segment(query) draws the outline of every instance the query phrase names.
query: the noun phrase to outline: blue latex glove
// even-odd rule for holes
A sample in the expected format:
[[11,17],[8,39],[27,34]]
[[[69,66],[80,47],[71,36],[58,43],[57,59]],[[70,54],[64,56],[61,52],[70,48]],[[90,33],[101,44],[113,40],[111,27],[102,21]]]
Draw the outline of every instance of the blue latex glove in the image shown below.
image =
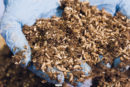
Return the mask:
[[[58,1],[59,0],[5,0],[6,12],[5,10],[4,16],[2,20],[1,27],[1,31],[0,31],[2,35],[5,39],[7,44],[10,48],[13,53],[15,54],[19,51],[24,50],[26,50],[24,53],[26,56],[26,58],[20,62],[26,62],[26,66],[27,65],[31,58],[31,53],[30,48],[27,41],[26,41],[25,37],[22,32],[22,27],[24,24],[28,25],[33,25],[37,18],[41,18],[42,17],[47,18],[52,16],[55,15],[59,16],[62,11],[57,12],[56,8],[59,6]],[[105,1],[97,0],[90,0],[90,4],[93,5],[97,5],[99,9],[104,8],[113,15],[114,15],[117,10],[118,10],[122,12],[129,17],[129,13],[127,8],[129,5],[130,4],[123,1],[125,0],[118,1],[120,0],[111,1],[113,0],[103,0]],[[45,75],[46,75],[46,79],[51,82],[48,76],[44,73],[35,69],[35,66],[32,66],[28,68],[35,73],[40,76]],[[62,82],[64,81],[64,77],[62,72],[59,72],[61,73],[57,76],[62,80]],[[92,69],[88,66],[90,65],[84,64],[86,65],[82,67],[84,67],[89,71]],[[25,45],[27,46],[27,51],[24,47]],[[57,69],[50,69],[54,71]],[[123,3],[126,3],[124,7]],[[16,50],[12,50],[15,48],[17,48]],[[79,86],[83,85],[79,83]],[[54,83],[55,83],[55,81],[51,81]],[[81,0],[84,1],[86,0]]]
[[[97,6],[99,10],[103,9],[103,7],[106,11],[114,16],[116,13],[117,12],[119,11],[120,12],[129,18],[130,18],[130,9],[129,11],[130,5],[130,0],[89,0],[90,4],[90,5],[95,6]],[[120,59],[121,58],[118,58],[114,60],[114,67],[117,67],[120,62],[121,62]],[[110,68],[111,67],[110,64],[108,64],[106,65]]]
[[[120,12],[126,16],[130,19],[130,9],[129,11],[130,5],[130,0],[79,0],[82,1],[89,1],[90,5],[93,6],[97,6],[99,10],[103,9],[103,7],[106,11],[114,16],[116,13],[117,12],[119,11]],[[83,84],[81,84],[79,82],[79,87],[90,87],[92,83],[91,79],[86,80]],[[118,59],[117,57],[114,61],[114,65],[113,63],[114,67],[117,67],[120,63],[121,61],[119,56]],[[111,68],[111,65],[108,63],[105,65],[103,61],[102,60],[102,64],[106,66],[109,68]],[[103,56],[101,55],[99,55],[99,57],[101,60]],[[125,68],[128,69],[128,67],[130,67],[130,66],[128,66]]]
[[[27,64],[25,64],[26,66],[31,59],[31,51],[27,41],[22,31],[22,26],[25,24],[30,26],[34,24],[36,20],[36,19],[41,18],[47,18],[55,15],[57,16],[61,16],[62,11],[57,9],[59,6],[58,0],[5,0],[5,12],[3,17],[2,20],[0,28],[1,29],[0,32],[1,34],[4,38],[7,44],[13,53],[14,55],[20,51],[26,51],[22,54],[27,58],[21,60],[21,63],[25,62]],[[47,74],[39,70],[36,70],[35,66],[34,67],[33,65],[28,68],[37,75],[45,79],[49,82],[54,83],[58,83],[57,81],[53,80],[51,80]],[[62,84],[64,81],[64,77],[63,73],[54,68],[48,68],[48,71],[52,72],[59,72],[58,79],[59,80],[60,80]],[[86,63],[82,63],[83,70],[82,71],[86,72],[86,75],[88,75],[88,72],[92,69]],[[26,46],[27,48],[24,47]],[[13,49],[15,48],[16,50]]]
[[90,5],[94,6],[92,5],[96,6],[101,10],[103,8],[114,16],[115,15],[117,11],[119,11],[123,14],[129,18],[130,18],[130,9],[129,11],[130,5],[130,0],[87,0],[90,2]]
[[[22,26],[25,24],[30,26],[34,24],[36,20],[37,19],[43,17],[52,17],[50,16],[55,15],[57,10],[55,9],[59,6],[58,1],[59,0],[5,0],[5,12],[1,22],[0,31],[1,34],[4,38],[7,44],[13,53],[14,55],[20,51],[26,51],[22,54],[26,57],[21,60],[21,63],[25,63],[25,65],[21,64],[24,66],[28,64],[28,63],[31,59],[31,51],[27,41],[22,31]],[[35,66],[33,66],[29,67],[29,69],[38,75],[40,75],[42,77],[41,73],[44,74],[46,74],[40,71],[36,71]],[[64,77],[62,72],[56,71],[59,72],[58,79],[62,80],[62,82],[64,81]],[[50,81],[46,75],[46,78],[44,78],[48,80],[49,81]],[[54,69],[47,69],[51,71],[53,70],[54,72]],[[55,83],[55,81],[51,81],[54,83]],[[25,47],[26,45],[26,49]],[[15,49],[17,50],[14,50]]]
[[4,12],[4,5],[3,0],[0,0],[0,21],[2,17]]

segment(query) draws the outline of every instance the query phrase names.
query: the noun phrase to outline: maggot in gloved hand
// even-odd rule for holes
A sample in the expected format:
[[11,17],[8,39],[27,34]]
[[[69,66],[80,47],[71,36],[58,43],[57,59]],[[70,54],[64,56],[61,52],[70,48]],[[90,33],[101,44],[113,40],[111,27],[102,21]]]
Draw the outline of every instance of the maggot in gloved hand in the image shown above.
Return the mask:
[[[25,67],[28,64],[31,59],[31,50],[25,37],[22,31],[22,27],[24,24],[32,26],[30,25],[33,25],[35,23],[36,19],[41,18],[46,18],[50,17],[54,15],[60,16],[62,12],[62,10],[57,11],[57,8],[60,6],[58,0],[5,0],[5,11],[1,22],[0,31],[1,34],[4,38],[7,44],[13,53],[14,55],[20,51],[24,50],[23,55],[25,55],[25,58],[20,61],[21,63],[25,63]],[[100,9],[104,8],[110,13],[114,16],[117,11],[120,11],[129,18],[130,17],[130,13],[128,9],[130,3],[123,0],[122,1],[118,0],[113,1],[111,0],[103,0],[105,1],[97,0],[98,1],[93,0],[89,0],[90,4],[93,5],[98,5],[96,6]],[[42,76],[43,74],[47,77],[45,79],[53,83],[58,83],[55,81],[51,81],[48,76],[44,73],[35,69],[35,66],[32,66],[28,68],[39,76]],[[56,71],[59,72],[58,79],[60,79],[62,84],[64,81],[64,77],[62,72]],[[86,74],[87,73],[92,70],[88,64],[83,64],[84,69],[88,69],[87,70]],[[79,85],[77,86],[82,86],[85,84],[79,83],[78,83]],[[90,80],[86,80],[86,84],[88,82],[92,82]],[[55,69],[51,69],[51,71],[55,71]],[[26,49],[25,47],[26,45]],[[49,68],[48,70],[50,70]],[[86,70],[82,70],[84,71]]]
[[[1,34],[4,38],[11,51],[12,51],[14,55],[21,51],[23,51],[23,54],[22,54],[24,57],[20,62],[22,66],[26,67],[31,60],[31,50],[27,40],[26,39],[22,31],[22,28],[25,24],[30,26],[34,24],[36,20],[36,19],[41,18],[47,18],[53,16],[53,15],[60,16],[62,12],[61,10],[57,11],[57,9],[60,5],[58,1],[59,0],[6,0],[4,1],[5,7],[5,11],[3,15],[3,17],[1,21],[0,30],[1,28],[0,32]],[[50,80],[50,79],[47,74],[41,71],[37,71],[34,65],[30,66],[29,69],[37,75],[44,78],[45,79],[49,82],[54,83],[58,83],[58,82]],[[49,69],[48,67],[48,71],[58,72],[59,73],[58,78],[61,82],[59,83],[63,83],[64,81],[64,76],[62,72],[58,71],[55,69]],[[83,71],[89,71],[90,71],[91,67],[90,69],[89,65],[82,63]],[[44,75],[45,77],[42,76]],[[89,72],[85,72],[87,73]]]

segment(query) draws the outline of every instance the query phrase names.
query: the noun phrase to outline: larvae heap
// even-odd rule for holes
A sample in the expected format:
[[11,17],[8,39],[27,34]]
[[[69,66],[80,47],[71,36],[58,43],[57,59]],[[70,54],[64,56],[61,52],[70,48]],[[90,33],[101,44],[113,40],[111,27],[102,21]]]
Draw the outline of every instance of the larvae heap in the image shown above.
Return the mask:
[[[60,72],[61,70],[64,74],[66,79],[67,79],[71,82],[73,82],[73,78],[76,77],[78,82],[79,81],[83,82],[85,77],[86,78],[81,70],[83,69],[79,66],[82,64],[78,61],[82,60],[87,63],[91,66],[95,65],[101,61],[103,60],[106,63],[110,62],[108,63],[112,64],[114,59],[120,56],[122,61],[130,59],[130,35],[129,37],[130,31],[129,22],[127,18],[118,12],[113,18],[112,15],[106,12],[104,9],[100,11],[94,6],[90,6],[88,2],[80,2],[77,0],[62,0],[61,4],[61,8],[64,10],[62,16],[60,17],[54,17],[46,19],[38,19],[36,22],[33,26],[29,26],[25,25],[23,28],[23,31],[27,39],[32,50],[32,61],[36,68],[48,73],[47,70],[48,67],[56,67]],[[56,74],[51,72],[50,77],[54,79],[55,79],[53,74]],[[71,77],[67,78],[67,73],[69,72]],[[99,58],[99,55],[103,55],[102,59]]]

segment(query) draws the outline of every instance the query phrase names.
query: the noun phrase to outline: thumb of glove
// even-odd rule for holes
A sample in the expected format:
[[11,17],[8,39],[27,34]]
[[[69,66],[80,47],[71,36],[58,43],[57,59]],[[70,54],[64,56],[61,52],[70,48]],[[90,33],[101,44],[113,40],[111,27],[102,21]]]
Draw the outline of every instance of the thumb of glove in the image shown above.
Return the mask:
[[[31,53],[30,48],[26,39],[23,33],[21,28],[21,24],[14,18],[16,17],[13,17],[5,13],[3,18],[1,22],[0,29],[1,29],[0,32],[1,34],[4,38],[11,51],[12,51],[14,55],[20,51],[23,51],[23,56],[24,56],[26,57],[21,59],[23,60],[20,60],[20,63],[24,63],[26,66],[31,59]],[[26,49],[25,47],[26,45]]]

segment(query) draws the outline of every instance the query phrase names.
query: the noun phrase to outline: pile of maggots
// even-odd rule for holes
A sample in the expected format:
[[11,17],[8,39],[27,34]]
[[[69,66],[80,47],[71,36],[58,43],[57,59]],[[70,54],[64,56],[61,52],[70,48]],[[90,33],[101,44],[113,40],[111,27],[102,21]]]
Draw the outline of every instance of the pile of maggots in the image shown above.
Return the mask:
[[[121,61],[129,61],[130,57],[130,36],[129,38],[130,31],[129,22],[127,18],[118,12],[113,18],[112,15],[106,12],[104,9],[100,11],[95,7],[94,6],[90,6],[88,2],[80,2],[77,0],[63,0],[61,3],[61,7],[64,11],[63,12],[62,17],[53,17],[49,19],[38,19],[34,25],[30,27],[29,26],[25,26],[23,27],[23,31],[27,39],[32,50],[32,61],[36,68],[41,70],[44,72],[48,73],[52,79],[56,79],[56,73],[51,72],[47,72],[47,68],[49,68],[56,67],[60,72],[61,70],[64,74],[66,80],[67,79],[72,83],[74,78],[77,78],[77,81],[79,81],[83,82],[86,77],[82,71],[81,72],[82,68],[80,67],[81,63],[79,61],[83,60],[83,61],[87,63],[92,67],[99,63],[99,62],[104,61],[104,63],[110,63],[112,66],[114,58],[120,57]],[[103,55],[103,59],[99,58],[99,55]],[[70,74],[71,77],[67,77],[67,73],[71,73]]]

